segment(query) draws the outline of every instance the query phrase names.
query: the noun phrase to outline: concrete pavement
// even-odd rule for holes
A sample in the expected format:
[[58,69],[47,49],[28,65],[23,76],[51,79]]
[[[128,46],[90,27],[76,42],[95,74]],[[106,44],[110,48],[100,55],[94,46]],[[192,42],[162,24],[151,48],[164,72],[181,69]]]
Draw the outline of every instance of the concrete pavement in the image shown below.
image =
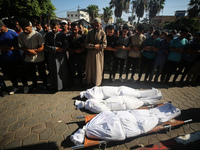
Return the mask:
[[[0,149],[21,149],[46,150],[44,149],[53,150],[60,149],[58,150],[69,149],[74,144],[69,140],[69,136],[79,128],[84,125],[83,120],[77,119],[75,117],[92,113],[85,110],[76,110],[74,103],[75,99],[80,99],[79,94],[85,88],[80,88],[78,85],[69,90],[53,93],[40,88],[29,94],[23,94],[22,89],[14,95],[6,95],[4,98],[0,97]],[[169,132],[160,132],[149,135],[145,135],[119,142],[109,142],[106,149],[111,150],[134,149],[139,148],[138,144],[145,145],[149,145],[168,140],[177,136],[195,132],[200,130],[200,86],[194,87],[174,87],[167,85],[150,83],[146,84],[142,82],[139,84],[134,83],[131,81],[123,82],[123,83],[118,80],[114,82],[109,82],[107,79],[103,81],[102,85],[106,85],[113,86],[111,85],[119,86],[123,85],[143,90],[144,89],[149,89],[152,87],[157,88],[162,92],[163,96],[161,102],[172,101],[172,104],[182,110],[182,113],[179,119],[184,120],[192,118],[193,122],[178,127]],[[10,87],[10,82],[6,80],[6,84]],[[98,149],[98,147],[93,148],[86,148],[89,149]]]

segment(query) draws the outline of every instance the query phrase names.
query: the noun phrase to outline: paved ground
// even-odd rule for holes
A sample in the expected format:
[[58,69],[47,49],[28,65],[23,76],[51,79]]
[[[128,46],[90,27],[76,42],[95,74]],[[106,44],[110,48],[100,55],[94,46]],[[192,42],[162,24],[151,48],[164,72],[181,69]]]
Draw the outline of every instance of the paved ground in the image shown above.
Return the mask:
[[[76,110],[74,104],[75,99],[79,99],[79,92],[86,89],[82,89],[78,86],[77,86],[67,91],[61,91],[56,93],[52,93],[44,90],[41,88],[30,94],[23,94],[21,89],[17,94],[0,97],[0,149],[21,149],[46,150],[44,149],[53,150],[60,149],[58,150],[69,149],[74,144],[68,139],[70,135],[83,125],[83,121],[76,119],[77,116],[87,115],[91,113],[83,110]],[[168,101],[172,101],[172,104],[182,110],[182,115],[178,118],[183,120],[192,118],[193,122],[174,129],[170,132],[161,132],[149,135],[146,135],[120,142],[112,142],[108,143],[107,148],[109,150],[135,149],[139,148],[138,144],[149,145],[168,140],[180,135],[184,135],[188,133],[192,133],[200,130],[200,87],[173,87],[168,85],[156,84],[152,83],[148,84],[141,83],[137,84],[130,81],[123,83],[117,80],[114,82],[110,82],[105,79],[102,85],[124,85],[143,90],[144,89],[149,89],[153,87],[157,88],[162,91],[163,97],[162,102]],[[11,85],[9,81],[6,81],[7,85]]]

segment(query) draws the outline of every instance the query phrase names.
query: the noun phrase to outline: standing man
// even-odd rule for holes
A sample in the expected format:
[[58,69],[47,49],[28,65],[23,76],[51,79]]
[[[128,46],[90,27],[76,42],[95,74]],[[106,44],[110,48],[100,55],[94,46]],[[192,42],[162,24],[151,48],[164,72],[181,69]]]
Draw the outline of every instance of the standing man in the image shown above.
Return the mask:
[[8,76],[12,83],[13,87],[12,91],[8,93],[10,94],[14,94],[18,89],[18,80],[17,82],[18,77],[20,77],[22,81],[24,88],[24,93],[28,93],[29,89],[28,87],[26,74],[26,69],[23,57],[23,52],[19,49],[18,44],[18,34],[12,30],[8,29],[0,19],[0,44],[1,56],[1,60],[2,70],[4,74],[8,75]]
[[169,52],[165,66],[166,67],[164,71],[162,72],[161,81],[168,83],[173,72],[175,72],[179,66],[181,61],[182,55],[185,51],[187,47],[188,41],[186,38],[189,32],[189,29],[187,28],[183,28],[180,33],[180,35],[179,37],[175,37],[170,43],[169,50]]
[[41,34],[36,31],[32,29],[32,25],[30,21],[26,19],[21,19],[19,23],[23,30],[24,31],[20,33],[18,37],[18,43],[19,45],[26,54],[25,59],[26,65],[27,63],[28,70],[30,74],[31,79],[33,83],[32,89],[30,90],[35,90],[37,87],[37,80],[36,71],[38,70],[40,76],[43,81],[43,85],[46,90],[47,86],[47,78],[45,70],[44,54],[43,49],[44,51],[44,44],[43,39]]
[[57,20],[53,19],[50,22],[50,26],[52,31],[47,33],[46,35],[45,44],[45,52],[46,50],[49,54],[48,55],[48,59],[50,78],[52,90],[53,89],[57,91],[61,90],[65,88],[69,85],[69,75],[66,52],[67,48],[67,39],[65,34],[61,32],[58,31],[58,27],[59,23]]
[[134,75],[142,54],[141,53],[144,42],[146,39],[146,37],[142,34],[144,29],[144,26],[141,24],[140,23],[137,27],[136,33],[132,36],[130,37],[131,41],[131,48],[129,52],[127,61],[126,70],[126,80],[128,80],[128,77],[129,71],[132,65],[132,74],[130,79],[133,81],[134,81]]
[[66,33],[66,37],[67,36],[71,35],[71,31],[69,30],[68,29],[68,22],[66,20],[62,20],[60,24],[62,30],[60,32],[64,33],[65,35]]
[[84,38],[80,35],[78,34],[79,30],[78,23],[72,23],[71,25],[72,35],[68,36],[67,40],[69,45],[69,57],[70,71],[70,75],[72,83],[73,85],[76,74],[76,70],[78,73],[79,82],[80,86],[82,84],[82,80],[83,64],[83,52],[85,51],[84,44]]
[[146,68],[145,78],[144,81],[146,82],[149,77],[152,70],[153,70],[155,58],[157,53],[160,49],[160,41],[159,37],[161,33],[160,30],[157,30],[153,33],[154,34],[145,40],[143,50],[144,50],[142,59],[140,68],[139,77],[137,81],[138,82],[140,82],[143,72],[145,69]]
[[100,30],[101,24],[101,19],[99,18],[95,18],[94,21],[94,29],[89,32],[86,37],[85,43],[86,47],[88,50],[86,64],[86,82],[89,86],[90,85],[100,86],[102,81],[103,68],[104,56],[103,51],[105,47],[106,49],[107,44],[106,35],[104,31]]

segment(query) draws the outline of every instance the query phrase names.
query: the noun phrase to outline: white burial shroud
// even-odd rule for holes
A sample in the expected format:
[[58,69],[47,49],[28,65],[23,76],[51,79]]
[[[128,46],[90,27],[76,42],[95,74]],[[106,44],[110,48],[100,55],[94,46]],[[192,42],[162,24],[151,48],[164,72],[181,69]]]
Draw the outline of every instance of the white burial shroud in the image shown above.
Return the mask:
[[148,105],[153,104],[159,101],[158,99],[148,98],[144,99],[142,98],[138,98],[126,96],[112,96],[114,97],[110,97],[104,100],[94,99],[87,99],[89,100],[85,101],[86,102],[77,100],[76,99],[75,104],[77,107],[77,109],[84,108],[90,111],[95,113],[99,113],[103,111],[115,111],[130,110],[138,108],[144,105]]
[[171,103],[168,103],[164,105],[156,108],[152,108],[148,110],[143,109],[124,111],[120,111],[114,112],[110,111],[106,111],[99,114],[95,117],[89,122],[81,129],[80,129],[74,134],[70,136],[71,141],[72,141],[77,145],[83,144],[85,135],[89,138],[96,139],[100,139],[110,141],[116,141],[123,140],[127,138],[134,137],[147,132],[154,128],[154,127],[160,123],[162,123],[170,120],[171,119],[176,117],[181,114],[181,112],[178,108],[174,107]]
[[98,87],[96,86],[90,89],[87,89],[87,90],[80,93],[80,97],[82,98],[86,97],[88,99],[98,99],[102,100],[110,97],[117,96],[127,96],[131,97],[140,98],[147,99],[145,98],[161,99],[162,97],[162,96],[161,92],[157,89],[153,88],[150,90],[139,91],[139,90],[124,86],[114,87],[116,86],[106,86]]

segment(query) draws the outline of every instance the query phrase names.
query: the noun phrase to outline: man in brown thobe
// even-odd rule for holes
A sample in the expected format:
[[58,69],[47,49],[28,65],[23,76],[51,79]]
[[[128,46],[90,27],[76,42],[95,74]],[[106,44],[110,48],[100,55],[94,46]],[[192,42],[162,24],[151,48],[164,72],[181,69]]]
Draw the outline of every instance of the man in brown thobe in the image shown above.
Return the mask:
[[90,31],[87,35],[85,42],[86,47],[88,50],[87,58],[86,63],[86,83],[89,85],[101,86],[100,85],[102,81],[103,68],[104,56],[103,51],[105,47],[106,49],[107,44],[106,35],[104,31],[100,30],[101,25],[101,21],[100,18],[95,18],[94,21],[94,29]]

